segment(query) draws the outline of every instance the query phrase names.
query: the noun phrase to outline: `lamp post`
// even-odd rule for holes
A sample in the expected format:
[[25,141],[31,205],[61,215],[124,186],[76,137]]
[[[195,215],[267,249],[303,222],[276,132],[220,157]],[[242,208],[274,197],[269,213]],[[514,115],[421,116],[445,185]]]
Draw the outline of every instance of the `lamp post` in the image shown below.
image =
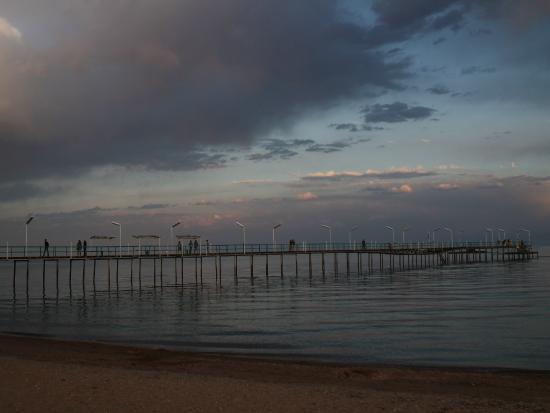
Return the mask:
[[491,228],[485,228],[486,231],[491,233],[491,244],[495,243],[494,242],[494,230]]
[[409,231],[412,228],[407,226],[402,228],[402,242],[405,243],[405,233]]
[[435,235],[436,233],[442,229],[443,228],[439,227],[432,230],[432,240],[435,246],[435,240],[436,242]]
[[451,241],[451,247],[454,247],[454,233],[452,229],[450,228],[447,227],[443,228],[445,231],[449,232]]
[[235,221],[236,225],[237,225],[242,229],[243,239],[243,254],[247,253],[246,252],[246,226],[239,222],[240,221]]
[[173,231],[174,229],[175,228],[181,224],[182,223],[178,221],[170,227],[170,241],[172,245],[174,241]]
[[352,233],[358,229],[360,227],[356,226],[353,226],[348,232],[348,237],[349,247],[351,250],[352,246]]
[[332,250],[332,230],[331,226],[325,225],[321,225],[321,227],[327,229],[329,232],[329,246]]
[[273,225],[272,230],[272,243],[273,249],[275,252],[276,240],[276,230],[282,226],[282,225],[280,222],[279,224]]
[[112,220],[112,225],[117,226],[118,226],[119,230],[119,256],[123,255],[122,254],[122,226],[120,223],[113,221]]
[[392,231],[392,243],[395,243],[395,229],[393,227],[389,226],[385,226],[385,228]]
[[27,257],[28,239],[28,227],[31,222],[34,218],[34,217],[32,214],[27,220],[25,224],[25,257]]
[[528,244],[531,245],[531,231],[528,229],[523,228],[519,230],[521,231],[519,232],[526,232],[528,235]]

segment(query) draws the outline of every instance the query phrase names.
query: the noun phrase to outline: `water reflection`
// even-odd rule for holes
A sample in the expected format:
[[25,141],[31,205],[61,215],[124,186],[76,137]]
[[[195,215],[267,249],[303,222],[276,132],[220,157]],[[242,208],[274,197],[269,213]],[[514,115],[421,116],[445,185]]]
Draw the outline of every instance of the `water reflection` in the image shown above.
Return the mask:
[[550,369],[550,281],[548,277],[549,259],[527,262],[490,265],[486,264],[402,273],[339,274],[314,272],[309,278],[307,265],[300,263],[299,276],[295,276],[294,262],[289,262],[282,278],[275,263],[270,276],[256,274],[251,279],[249,269],[243,266],[236,280],[233,274],[233,263],[228,261],[216,275],[214,267],[206,263],[202,284],[199,276],[195,283],[194,268],[175,269],[165,266],[162,281],[157,271],[157,288],[153,288],[155,268],[142,268],[142,288],[139,288],[134,267],[119,265],[117,288],[115,267],[98,266],[94,284],[92,274],[77,268],[69,284],[68,268],[59,265],[59,289],[56,285],[56,267],[50,265],[43,290],[41,270],[31,267],[27,294],[25,276],[16,281],[18,294],[14,300],[11,293],[11,267],[0,267],[0,330],[80,339],[97,340],[159,346],[188,350],[237,352],[336,361],[461,365]]

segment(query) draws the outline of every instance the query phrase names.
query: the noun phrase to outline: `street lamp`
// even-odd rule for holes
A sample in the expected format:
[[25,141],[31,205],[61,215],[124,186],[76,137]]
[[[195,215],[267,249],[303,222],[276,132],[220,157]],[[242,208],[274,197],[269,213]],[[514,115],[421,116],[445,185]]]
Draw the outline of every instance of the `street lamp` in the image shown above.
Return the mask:
[[325,225],[321,225],[321,227],[327,229],[329,232],[329,245],[332,250],[332,230],[331,226]]
[[122,254],[122,226],[120,223],[113,221],[112,220],[112,225],[118,226],[119,230],[119,256],[123,255]]
[[170,237],[171,235],[170,241],[172,245],[174,241],[173,240],[174,236],[173,238],[173,232],[174,228],[180,225],[182,223],[178,221],[179,222],[177,222],[170,227]]
[[405,233],[409,231],[412,228],[407,226],[402,228],[402,242],[405,243]]
[[246,252],[246,226],[239,222],[240,221],[235,221],[236,224],[240,227],[241,227],[243,236],[243,254],[247,253]]
[[34,217],[32,214],[27,220],[25,224],[25,257],[27,257],[28,239],[28,226],[34,218]]
[[491,228],[485,228],[486,231],[491,233],[491,242],[493,245],[494,241],[494,230]]
[[432,230],[432,240],[435,244],[435,234],[443,228],[439,227]]
[[359,227],[357,226],[355,226],[351,228],[348,233],[349,248],[351,249],[352,247],[352,233],[358,229]]
[[531,231],[528,229],[523,228],[523,229],[518,230],[521,232],[526,232],[528,235],[528,242],[530,246],[531,244]]
[[447,227],[446,227],[442,229],[446,230],[445,231],[449,232],[451,240],[451,247],[455,246],[454,245],[454,234],[452,229]]
[[276,230],[282,226],[282,224],[280,223],[275,225],[272,228],[272,240],[273,250],[275,250],[276,240]]
[[385,226],[385,228],[392,231],[392,243],[395,243],[395,229],[393,227],[389,226]]
[[503,233],[503,240],[507,239],[506,238],[506,231],[504,229],[498,228],[497,227],[498,234],[498,238],[500,241],[500,233]]

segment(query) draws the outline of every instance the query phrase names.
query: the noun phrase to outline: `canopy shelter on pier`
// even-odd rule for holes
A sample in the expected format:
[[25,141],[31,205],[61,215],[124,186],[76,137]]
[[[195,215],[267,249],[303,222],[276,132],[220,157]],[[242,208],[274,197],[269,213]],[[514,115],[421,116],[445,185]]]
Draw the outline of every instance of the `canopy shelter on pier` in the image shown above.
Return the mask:
[[133,238],[138,240],[138,252],[140,256],[141,254],[141,241],[144,240],[157,240],[158,242],[158,252],[160,255],[161,251],[161,237],[158,235],[132,235]]

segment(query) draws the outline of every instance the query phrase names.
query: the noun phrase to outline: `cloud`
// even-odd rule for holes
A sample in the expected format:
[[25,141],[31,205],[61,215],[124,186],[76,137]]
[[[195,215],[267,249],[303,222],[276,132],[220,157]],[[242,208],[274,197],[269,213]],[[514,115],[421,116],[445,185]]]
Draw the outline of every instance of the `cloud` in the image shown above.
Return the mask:
[[356,132],[365,131],[384,130],[384,128],[379,126],[374,127],[370,125],[363,124],[361,125],[354,123],[333,123],[328,126],[338,131],[345,131],[354,133]]
[[[365,40],[370,28],[350,20],[343,11],[344,2],[330,0],[300,1],[212,0],[207,3],[201,0],[144,2],[134,8],[127,2],[75,2],[71,0],[35,1],[6,0],[1,3],[13,21],[32,21],[33,31],[26,34],[28,43],[8,50],[8,56],[0,62],[0,82],[3,98],[11,104],[9,109],[0,108],[0,144],[3,149],[1,162],[11,175],[0,178],[12,180],[59,174],[80,174],[94,167],[113,164],[147,167],[153,169],[184,170],[224,164],[216,159],[194,161],[206,146],[247,146],[275,131],[290,127],[307,114],[332,104],[358,98],[371,89],[398,89],[409,74],[410,60],[389,61]],[[2,21],[2,35],[18,36],[13,26]],[[30,153],[40,154],[33,159],[33,168],[27,168],[22,160]],[[294,150],[278,152],[278,157],[291,158]],[[265,156],[257,155],[253,159],[260,160]]]
[[437,110],[422,106],[409,106],[408,104],[400,102],[395,102],[391,104],[376,104],[365,107],[362,111],[364,114],[365,121],[371,123],[378,123],[382,122],[387,123],[393,123],[406,122],[412,120],[416,121],[426,119],[433,115]]
[[456,190],[460,188],[460,186],[456,184],[444,183],[440,183],[434,187],[434,189],[443,191]]
[[4,36],[4,37],[12,40],[21,41],[22,37],[22,36],[21,32],[7,21],[7,20],[0,16],[0,36]]
[[[37,185],[30,183],[26,182],[22,182],[17,184],[11,183],[0,185],[0,203],[8,202],[19,201],[45,196],[51,194],[53,190],[49,190]],[[54,192],[58,190],[56,189]]]
[[287,160],[298,155],[297,148],[315,144],[315,141],[308,139],[283,140],[281,139],[269,139],[260,145],[265,152],[258,152],[248,155],[246,159],[253,161],[260,161],[278,159]]
[[426,170],[421,167],[414,168],[400,167],[395,167],[384,170],[370,169],[364,172],[356,171],[349,171],[337,172],[333,170],[322,172],[313,172],[302,177],[303,180],[320,180],[331,181],[354,180],[362,178],[385,180],[400,179],[405,179],[427,177],[437,175],[437,173],[432,171]]
[[315,194],[311,192],[305,192],[297,195],[297,199],[304,201],[308,201],[317,199],[319,198],[318,195]]
[[443,85],[435,85],[427,89],[427,91],[433,94],[438,95],[445,95],[450,93],[451,92],[449,88]]
[[442,37],[440,37],[436,39],[433,43],[434,47],[436,45],[438,45],[446,41],[446,38]]
[[462,75],[483,74],[489,74],[494,73],[498,70],[497,69],[493,67],[492,67],[471,66],[463,68],[462,67],[461,73],[463,74]]
[[370,142],[372,140],[368,138],[361,139],[351,139],[336,141],[331,143],[325,144],[317,144],[311,145],[305,150],[308,152],[318,152],[327,154],[328,153],[339,152],[352,146],[362,143]]
[[299,155],[299,151],[323,153],[327,154],[342,151],[350,147],[362,143],[370,142],[371,138],[361,138],[359,139],[351,138],[325,143],[319,143],[310,139],[296,139],[292,140],[270,139],[259,145],[265,152],[255,152],[247,156],[246,159],[258,162],[268,160],[287,160]]
[[411,185],[407,184],[403,184],[403,185],[397,187],[393,187],[391,188],[391,192],[398,193],[406,193],[408,194],[413,192],[413,189]]

